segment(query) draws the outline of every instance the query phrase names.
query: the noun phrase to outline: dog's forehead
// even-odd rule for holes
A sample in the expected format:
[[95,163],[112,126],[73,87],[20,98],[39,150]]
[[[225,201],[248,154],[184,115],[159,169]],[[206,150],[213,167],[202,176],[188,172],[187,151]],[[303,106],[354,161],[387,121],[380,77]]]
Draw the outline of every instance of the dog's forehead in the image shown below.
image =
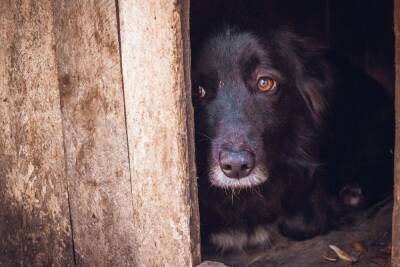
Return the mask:
[[208,41],[203,49],[198,62],[197,67],[209,69],[211,68],[219,70],[231,71],[239,67],[240,62],[246,61],[252,57],[266,58],[267,54],[263,50],[260,41],[255,36],[250,33],[241,33],[229,31],[226,31],[221,34],[214,36]]

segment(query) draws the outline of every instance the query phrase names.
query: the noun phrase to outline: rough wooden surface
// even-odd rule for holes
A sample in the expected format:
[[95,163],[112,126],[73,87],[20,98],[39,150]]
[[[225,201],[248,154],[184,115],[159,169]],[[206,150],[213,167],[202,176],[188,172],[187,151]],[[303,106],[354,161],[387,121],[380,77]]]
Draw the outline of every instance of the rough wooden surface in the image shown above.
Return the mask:
[[187,144],[189,155],[189,163],[188,167],[190,172],[189,180],[190,184],[189,184],[191,203],[191,213],[190,217],[192,257],[195,264],[200,262],[201,248],[200,243],[200,224],[198,200],[197,178],[195,162],[194,139],[194,112],[192,102],[191,87],[192,89],[191,80],[191,62],[190,39],[190,0],[183,0],[181,7],[181,18],[182,24],[181,28],[183,44],[183,56],[184,78],[187,95],[186,100],[187,101],[186,106],[187,131]]
[[395,5],[394,8],[395,28],[395,43],[396,71],[395,94],[396,125],[395,146],[395,183],[393,221],[392,253],[392,267],[400,267],[400,90],[400,24],[400,5],[399,1],[394,1]]
[[[134,211],[135,231],[134,231],[136,262],[137,266],[192,266],[198,262],[199,258],[198,244],[191,243],[191,239],[198,240],[198,218],[192,216],[197,210],[197,201],[191,202],[196,183],[193,170],[193,159],[190,155],[193,151],[192,137],[187,138],[194,133],[189,129],[192,125],[192,112],[186,109],[189,102],[188,69],[184,70],[183,65],[188,63],[188,56],[183,53],[183,47],[188,54],[188,44],[181,41],[188,38],[185,27],[187,27],[187,2],[182,6],[185,1],[153,0],[146,1],[138,0],[121,0],[119,4],[121,35],[122,64],[130,157],[130,165],[132,180],[132,190],[134,201]],[[197,223],[197,227],[190,226]]]
[[136,248],[132,240],[134,224],[126,131],[124,115],[124,107],[118,38],[117,10],[114,1],[81,1],[77,0],[69,1],[57,0],[55,6],[56,52],[58,64],[65,143],[67,173],[71,198],[72,223],[76,263],[85,266],[133,266],[135,261]]
[[[73,265],[94,266],[192,266],[200,261],[198,209],[193,147],[193,114],[190,97],[190,59],[188,29],[188,2],[154,1],[121,1],[122,31],[126,101],[124,102],[119,44],[116,1],[28,1],[6,1],[0,1],[1,28],[0,67],[0,175],[0,266],[69,266]],[[128,148],[124,104],[126,106],[130,154]]]
[[0,266],[68,266],[73,264],[72,241],[69,220],[68,199],[65,169],[59,94],[54,50],[52,1],[48,0],[39,1],[29,0],[16,1],[4,0],[0,2],[0,143]]

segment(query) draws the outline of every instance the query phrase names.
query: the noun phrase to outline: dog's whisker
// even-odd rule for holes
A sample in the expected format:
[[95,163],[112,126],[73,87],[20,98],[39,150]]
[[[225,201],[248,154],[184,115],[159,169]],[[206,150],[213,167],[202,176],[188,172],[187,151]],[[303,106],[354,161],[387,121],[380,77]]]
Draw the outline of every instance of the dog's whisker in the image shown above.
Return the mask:
[[207,139],[212,141],[212,138],[206,134],[202,132],[196,132],[196,135],[201,135],[203,137],[207,138]]

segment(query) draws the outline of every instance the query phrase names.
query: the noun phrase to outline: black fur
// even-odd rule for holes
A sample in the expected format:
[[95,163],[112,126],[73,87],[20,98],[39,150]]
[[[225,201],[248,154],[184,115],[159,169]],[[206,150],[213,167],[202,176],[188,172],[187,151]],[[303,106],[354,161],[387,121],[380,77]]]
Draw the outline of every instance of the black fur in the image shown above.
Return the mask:
[[[391,188],[393,157],[390,152],[393,146],[393,113],[392,100],[379,85],[350,64],[339,60],[325,48],[285,30],[281,30],[260,35],[233,29],[225,29],[207,40],[194,61],[193,76],[194,96],[201,85],[207,93],[203,98],[194,97],[196,128],[196,152],[199,181],[199,191],[203,240],[206,241],[210,233],[231,229],[240,229],[251,232],[256,225],[277,222],[283,235],[296,240],[303,240],[326,232],[331,228],[341,206],[339,195],[340,189],[350,183],[359,186],[368,201],[375,201]],[[210,170],[217,165],[220,148],[228,146],[232,149],[247,149],[256,155],[256,166],[261,166],[268,176],[267,181],[249,188],[233,189],[213,186],[210,181]],[[254,72],[261,70],[277,81],[277,89],[269,94],[257,91]]]

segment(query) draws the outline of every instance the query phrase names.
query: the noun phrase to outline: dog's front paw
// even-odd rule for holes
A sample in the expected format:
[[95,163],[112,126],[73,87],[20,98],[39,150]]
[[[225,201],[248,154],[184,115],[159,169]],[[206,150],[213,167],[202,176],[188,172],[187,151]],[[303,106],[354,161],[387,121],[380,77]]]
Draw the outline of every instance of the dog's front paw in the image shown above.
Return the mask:
[[215,233],[211,234],[210,239],[211,244],[215,246],[219,251],[242,251],[248,248],[261,248],[269,247],[271,243],[269,231],[263,226],[256,226],[252,231],[248,232],[241,230],[228,230]]
[[248,241],[248,237],[247,233],[241,230],[225,230],[227,231],[223,231],[211,234],[210,239],[211,244],[215,246],[218,250],[224,252],[224,251],[237,250],[243,250],[246,246]]
[[356,185],[350,185],[350,184],[345,186],[340,190],[339,194],[339,198],[340,202],[344,208],[344,209],[349,210],[353,210],[361,208],[365,203],[364,199],[364,195],[360,186]]
[[269,231],[263,226],[257,226],[253,231],[248,237],[248,242],[247,246],[249,247],[256,248],[263,248],[270,247],[271,245],[271,236]]
[[328,225],[327,220],[325,214],[315,215],[307,215],[304,213],[298,213],[291,216],[287,216],[279,225],[279,229],[282,234],[290,239],[300,241],[308,239],[318,235],[323,234],[328,230]]

